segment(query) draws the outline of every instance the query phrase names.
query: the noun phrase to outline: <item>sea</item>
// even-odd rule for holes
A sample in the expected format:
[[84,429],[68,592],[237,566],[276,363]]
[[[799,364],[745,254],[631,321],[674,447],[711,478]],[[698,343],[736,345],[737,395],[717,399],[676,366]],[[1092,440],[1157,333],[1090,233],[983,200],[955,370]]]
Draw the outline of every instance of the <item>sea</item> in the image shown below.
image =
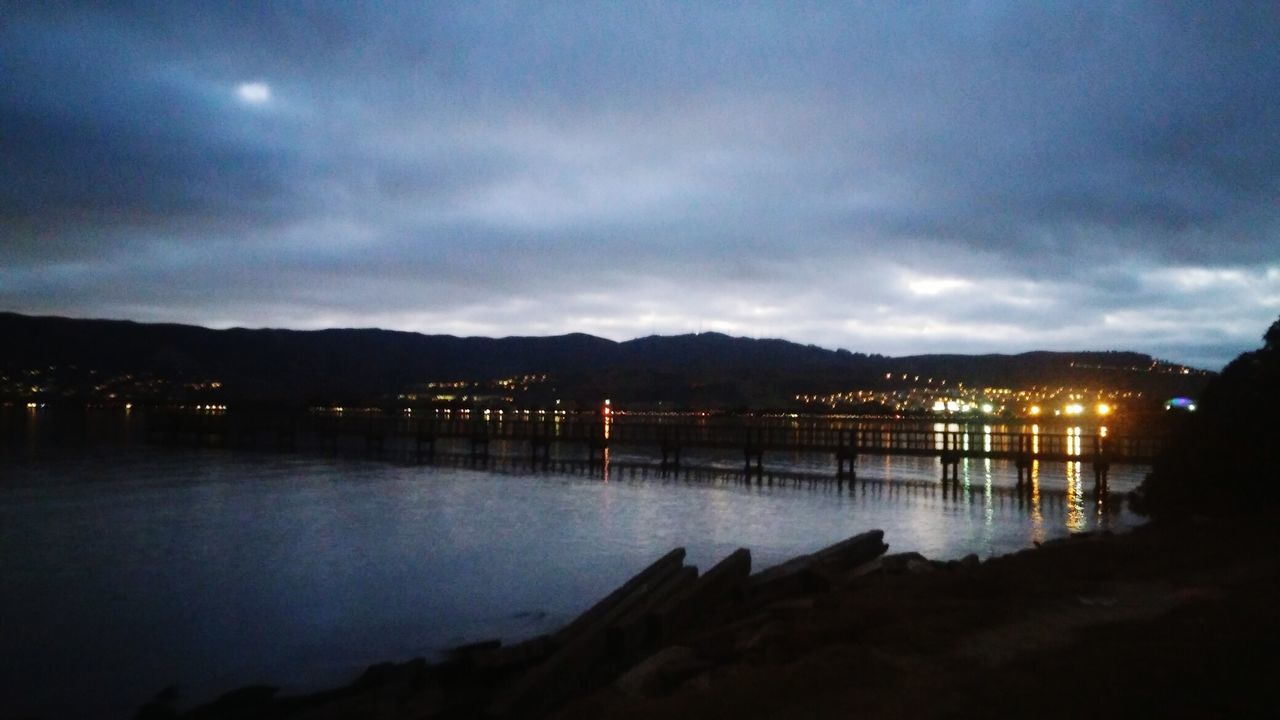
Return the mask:
[[[438,659],[452,646],[490,639],[514,641],[556,629],[671,548],[685,547],[688,562],[704,569],[740,547],[749,548],[757,570],[868,530],[881,528],[892,553],[913,551],[938,560],[1004,555],[1072,532],[1125,531],[1142,522],[1120,502],[1098,500],[1088,463],[1038,463],[1030,492],[1016,491],[1017,470],[1009,460],[962,460],[957,484],[944,487],[937,458],[863,456],[853,481],[835,483],[832,457],[780,453],[767,457],[768,475],[746,479],[740,452],[688,452],[679,471],[661,471],[650,451],[620,448],[597,463],[553,462],[548,470],[530,466],[520,447],[496,442],[482,461],[446,444],[431,461],[345,449],[283,452],[149,444],[124,427],[91,439],[9,438],[0,451],[0,718],[127,718],[164,687],[177,687],[179,707],[190,707],[247,684],[272,684],[291,694],[346,684],[375,662]],[[1115,466],[1109,479],[1113,497],[1136,487],[1147,468]]]

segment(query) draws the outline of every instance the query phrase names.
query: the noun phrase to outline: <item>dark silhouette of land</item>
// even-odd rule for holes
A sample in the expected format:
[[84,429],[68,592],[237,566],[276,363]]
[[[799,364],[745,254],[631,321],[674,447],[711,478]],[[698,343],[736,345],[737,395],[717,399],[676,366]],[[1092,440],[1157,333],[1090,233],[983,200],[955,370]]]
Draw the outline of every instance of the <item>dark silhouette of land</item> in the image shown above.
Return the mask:
[[[540,381],[521,384],[516,401],[525,406],[547,406],[556,400],[593,406],[606,397],[628,404],[677,409],[752,409],[792,407],[798,394],[839,392],[856,388],[889,389],[909,387],[1017,387],[1069,385],[1132,391],[1154,404],[1174,395],[1196,393],[1210,374],[1156,361],[1148,355],[1128,352],[1031,352],[1015,355],[930,355],[891,357],[827,349],[780,340],[736,338],[715,333],[643,338],[620,343],[579,333],[554,337],[466,338],[369,329],[341,329],[310,331],[229,329],[215,330],[192,326],[38,317],[0,313],[0,335],[5,341],[0,360],[7,400],[119,397],[123,399],[298,406],[321,404],[387,404],[411,394],[432,395],[429,384],[450,381],[479,382],[536,375]],[[34,386],[43,390],[38,398],[26,397]]]
[[1280,405],[1280,319],[1265,332],[1263,347],[1237,357],[1205,387],[1197,411],[1182,417],[1172,440],[1156,461],[1151,474],[1135,496],[1134,509],[1160,517],[1271,513],[1280,501],[1280,420],[1275,412]]

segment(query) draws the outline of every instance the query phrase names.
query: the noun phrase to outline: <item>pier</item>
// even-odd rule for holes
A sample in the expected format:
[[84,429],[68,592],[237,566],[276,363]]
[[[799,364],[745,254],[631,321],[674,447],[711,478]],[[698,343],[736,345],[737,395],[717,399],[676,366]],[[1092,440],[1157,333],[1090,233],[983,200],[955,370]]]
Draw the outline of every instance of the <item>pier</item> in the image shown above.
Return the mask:
[[749,479],[765,475],[769,454],[830,454],[836,480],[854,479],[857,457],[882,455],[938,457],[943,482],[955,481],[962,459],[998,459],[1012,461],[1018,468],[1019,484],[1029,481],[1034,462],[1089,462],[1097,486],[1105,487],[1111,465],[1149,465],[1160,450],[1163,437],[1109,434],[1104,428],[1087,432],[1081,428],[1024,431],[992,430],[992,426],[895,420],[837,420],[820,418],[736,417],[709,418],[634,416],[587,414],[479,413],[421,417],[368,414],[315,413],[265,416],[218,413],[160,412],[147,420],[147,437],[153,441],[255,446],[269,444],[288,449],[304,444],[329,448],[361,442],[366,450],[377,453],[394,449],[423,458],[434,457],[439,442],[461,443],[472,461],[488,458],[491,444],[522,445],[531,465],[546,467],[554,458],[576,457],[595,464],[606,460],[610,448],[625,447],[631,452],[651,452],[662,469],[679,469],[686,449],[709,449],[741,452],[744,475]]

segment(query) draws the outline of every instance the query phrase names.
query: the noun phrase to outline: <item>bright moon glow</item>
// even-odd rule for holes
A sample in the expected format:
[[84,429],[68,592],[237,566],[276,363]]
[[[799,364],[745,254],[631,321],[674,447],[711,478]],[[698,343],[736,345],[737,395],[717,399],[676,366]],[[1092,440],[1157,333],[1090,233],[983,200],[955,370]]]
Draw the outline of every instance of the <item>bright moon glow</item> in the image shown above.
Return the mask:
[[251,104],[263,104],[270,100],[271,96],[271,89],[266,83],[258,82],[241,83],[237,88],[237,94],[241,101]]
[[909,291],[915,295],[924,296],[935,296],[945,293],[968,289],[973,286],[973,282],[960,278],[934,277],[916,277],[907,280],[906,284]]

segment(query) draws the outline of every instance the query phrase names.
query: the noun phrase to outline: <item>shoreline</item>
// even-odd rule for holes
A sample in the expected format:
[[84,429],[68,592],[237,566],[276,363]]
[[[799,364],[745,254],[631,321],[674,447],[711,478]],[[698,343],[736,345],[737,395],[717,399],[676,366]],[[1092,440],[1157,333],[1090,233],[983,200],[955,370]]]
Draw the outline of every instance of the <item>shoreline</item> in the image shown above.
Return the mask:
[[[1149,712],[1162,701],[1195,702],[1212,715],[1216,708],[1247,714],[1264,706],[1266,685],[1252,686],[1246,680],[1276,666],[1274,650],[1255,646],[1280,628],[1269,601],[1280,601],[1278,563],[1270,554],[1280,531],[1265,520],[1246,523],[1202,520],[1182,525],[1148,523],[1121,534],[1083,534],[985,560],[931,561],[912,553],[890,556],[838,586],[805,588],[774,600],[725,606],[599,680],[595,690],[535,710],[507,712],[507,717],[727,717],[840,716],[850,711],[875,717],[961,714],[1020,713],[1063,690],[1053,680],[1071,680],[1087,695],[1105,697],[1108,704],[1093,713]],[[350,686],[284,699],[265,687],[242,688],[186,713],[146,716],[199,718],[262,717],[465,717],[491,705],[513,678],[538,662],[520,664],[520,652],[538,652],[527,642],[509,646],[506,669],[483,668],[500,645],[483,643],[456,650],[452,661],[432,665],[423,660],[375,665]],[[1129,693],[1118,690],[1139,678],[1152,686]],[[1206,658],[1212,658],[1214,673],[1204,676]],[[1186,688],[1199,688],[1189,701]]]

